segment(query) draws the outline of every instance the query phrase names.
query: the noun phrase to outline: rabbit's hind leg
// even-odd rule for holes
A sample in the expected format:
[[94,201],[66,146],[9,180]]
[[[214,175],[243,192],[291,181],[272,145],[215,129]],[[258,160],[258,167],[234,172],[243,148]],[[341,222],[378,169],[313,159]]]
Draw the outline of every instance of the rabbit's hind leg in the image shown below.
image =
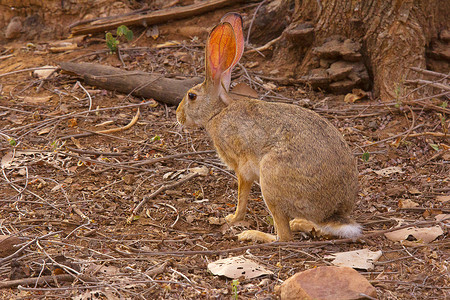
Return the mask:
[[265,184],[266,182],[262,174],[260,179],[261,185],[261,189],[264,200],[273,218],[274,223],[277,235],[279,241],[289,241],[293,239],[293,235],[289,223],[290,219],[283,202],[280,198],[283,195],[277,191],[279,190],[273,186]]
[[291,230],[289,222],[290,220],[289,218],[282,210],[278,209],[278,206],[275,207],[270,205],[268,201],[265,202],[267,203],[269,210],[270,210],[273,217],[275,227],[277,234],[278,241],[289,241],[293,240],[293,234]]
[[231,224],[240,221],[244,219],[246,212],[248,200],[249,195],[253,181],[246,180],[244,177],[238,174],[238,201],[236,210],[234,214],[231,214],[225,217],[226,221]]

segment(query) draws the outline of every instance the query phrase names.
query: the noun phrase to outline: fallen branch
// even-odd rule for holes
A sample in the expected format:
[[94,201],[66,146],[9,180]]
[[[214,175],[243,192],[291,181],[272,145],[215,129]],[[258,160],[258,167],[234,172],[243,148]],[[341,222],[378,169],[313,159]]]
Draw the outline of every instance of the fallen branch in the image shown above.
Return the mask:
[[142,11],[136,11],[135,15],[128,14],[111,17],[89,20],[87,24],[83,21],[84,24],[79,24],[75,26],[71,26],[71,33],[74,35],[88,34],[107,31],[106,30],[115,29],[121,25],[138,25],[142,26],[145,24],[149,26],[162,23],[169,21],[177,20],[192,17],[198,15],[231,5],[234,5],[245,1],[239,0],[214,0],[210,1],[205,1],[186,6],[176,7],[155,11],[143,14]]
[[417,80],[405,80],[405,83],[409,84],[426,85],[434,87],[439,89],[446,90],[450,90],[450,86],[440,83],[427,80],[419,79],[415,79]]
[[169,105],[177,105],[181,100],[188,89],[201,82],[203,80],[197,77],[189,79],[180,80],[167,78],[159,74],[151,74],[140,71],[126,71],[121,69],[103,65],[90,63],[59,62],[59,65],[62,70],[78,75],[88,84],[109,90],[113,90],[128,94],[146,98],[151,98]]
[[[429,109],[439,111],[448,114],[450,114],[450,109],[432,104],[431,103],[417,102],[410,101],[408,102],[404,102],[405,104],[412,105],[417,105],[421,106],[426,109]],[[446,92],[449,93],[450,93],[450,92]]]
[[439,151],[439,152],[435,154],[424,162],[420,163],[417,167],[422,167],[427,164],[431,161],[441,157],[444,154],[450,151],[450,149],[446,149],[446,150]]
[[249,54],[255,52],[260,52],[266,50],[267,50],[273,45],[282,39],[283,36],[281,34],[280,36],[270,41],[264,45],[260,47],[252,49],[245,51],[245,54]]
[[[60,274],[58,275],[50,275],[32,278],[26,278],[14,280],[4,281],[0,281],[0,289],[5,288],[11,288],[16,287],[20,285],[26,286],[33,285],[42,285],[56,281],[71,282],[78,278],[74,275],[68,274]],[[93,282],[99,281],[98,280],[84,276],[79,277],[84,281]]]
[[[203,255],[222,255],[254,249],[277,247],[285,247],[304,248],[331,245],[344,244],[357,242],[353,239],[334,239],[336,240],[316,241],[312,241],[308,242],[304,241],[278,242],[274,242],[258,244],[254,244],[245,246],[227,249],[215,250],[169,251],[142,251],[139,249],[128,246],[126,248],[137,255],[156,256],[180,256]],[[385,230],[381,230],[366,234],[360,237],[362,241],[368,238],[382,235],[386,233],[410,227],[434,225],[446,221],[450,218],[446,218],[439,221],[422,221],[395,227]],[[115,248],[114,252],[127,256],[131,254],[119,250]]]
[[409,68],[417,72],[427,75],[436,76],[434,77],[444,78],[444,79],[450,76],[450,74],[445,74],[433,71],[423,69],[416,67],[411,67]]
[[399,210],[406,211],[418,212],[433,211],[438,211],[446,214],[450,213],[450,209],[438,208],[434,208],[416,207],[411,207],[409,208],[399,208]]
[[188,181],[200,175],[199,173],[195,172],[184,177],[178,181],[165,185],[162,186],[157,190],[148,196],[144,197],[142,201],[137,205],[133,211],[131,216],[127,219],[127,223],[131,223],[134,217],[139,211],[146,202],[151,199],[155,197],[159,194],[168,189],[171,189],[180,185],[183,183]]
[[438,137],[445,137],[450,135],[440,132],[422,132],[420,133],[416,133],[410,134],[407,136],[412,137],[416,137],[428,135]]

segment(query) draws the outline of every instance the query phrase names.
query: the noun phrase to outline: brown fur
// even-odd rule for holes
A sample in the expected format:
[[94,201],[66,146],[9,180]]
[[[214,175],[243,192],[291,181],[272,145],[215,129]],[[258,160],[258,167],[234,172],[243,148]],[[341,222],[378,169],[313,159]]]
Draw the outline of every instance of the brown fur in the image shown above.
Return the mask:
[[[292,233],[288,224],[291,219],[300,218],[310,220],[319,225],[333,227],[341,225],[355,224],[348,217],[353,208],[358,189],[356,161],[340,133],[333,125],[312,111],[293,105],[267,102],[254,99],[231,99],[222,86],[207,79],[204,83],[189,90],[177,109],[177,120],[184,125],[205,127],[220,157],[238,176],[238,204],[235,214],[227,216],[227,221],[231,223],[244,219],[251,184],[255,181],[259,181],[263,197],[268,208],[273,216],[279,240],[292,240]],[[198,96],[195,100],[188,99],[189,92]]]

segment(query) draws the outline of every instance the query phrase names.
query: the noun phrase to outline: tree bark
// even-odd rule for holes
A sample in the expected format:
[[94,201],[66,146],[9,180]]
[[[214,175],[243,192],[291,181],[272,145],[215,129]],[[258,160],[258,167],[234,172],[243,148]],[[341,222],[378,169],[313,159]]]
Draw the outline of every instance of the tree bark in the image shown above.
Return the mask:
[[[404,82],[424,76],[413,71],[409,67],[426,68],[427,62],[426,51],[432,43],[437,41],[442,30],[450,28],[450,1],[446,0],[372,0],[362,1],[340,0],[295,0],[295,6],[291,23],[285,33],[289,33],[292,29],[305,28],[305,24],[312,24],[314,37],[312,43],[306,43],[302,41],[294,42],[292,47],[278,47],[273,57],[284,57],[289,61],[292,57],[296,57],[299,63],[293,73],[299,76],[304,76],[318,65],[315,48],[324,44],[331,36],[338,35],[361,44],[360,50],[362,61],[369,71],[375,94],[385,101],[399,98],[407,93]],[[448,72],[448,60],[445,53],[439,56],[443,61],[444,70],[439,71]],[[298,60],[299,48],[304,55]],[[441,40],[440,43],[448,43]]]

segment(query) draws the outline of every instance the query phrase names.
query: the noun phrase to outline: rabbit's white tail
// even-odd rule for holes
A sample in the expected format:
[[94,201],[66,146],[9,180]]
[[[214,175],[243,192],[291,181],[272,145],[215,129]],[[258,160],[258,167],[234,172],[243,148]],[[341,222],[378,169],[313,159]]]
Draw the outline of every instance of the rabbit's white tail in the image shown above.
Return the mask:
[[355,238],[359,237],[362,233],[362,226],[354,222],[345,224],[339,223],[332,223],[322,224],[320,225],[320,229],[324,232],[331,235],[338,236],[344,238]]

